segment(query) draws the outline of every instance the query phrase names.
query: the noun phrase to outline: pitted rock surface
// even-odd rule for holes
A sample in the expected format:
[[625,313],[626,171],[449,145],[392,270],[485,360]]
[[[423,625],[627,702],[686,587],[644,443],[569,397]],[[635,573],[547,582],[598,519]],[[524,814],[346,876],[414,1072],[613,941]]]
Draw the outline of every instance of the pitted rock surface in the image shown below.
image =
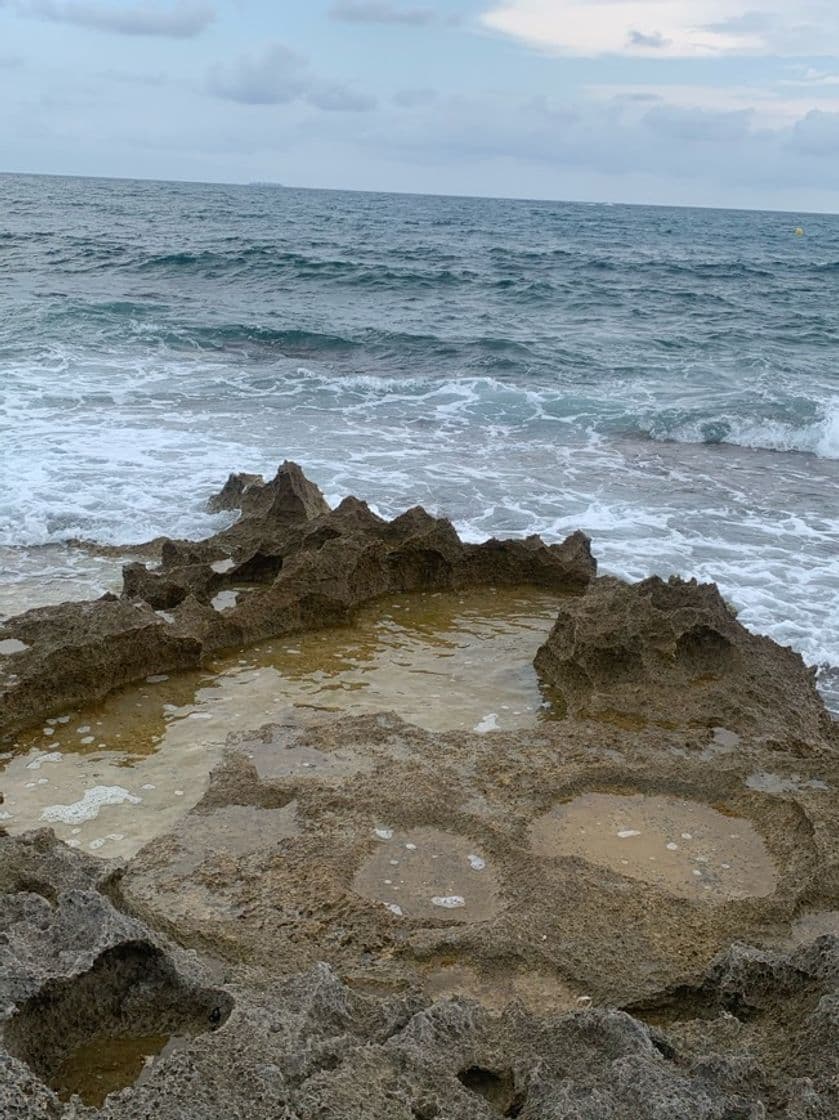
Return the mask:
[[[698,1120],[763,1119],[768,1116],[831,1120],[839,1103],[835,1038],[839,1000],[839,939],[826,937],[788,954],[735,945],[698,972],[691,982],[664,989],[629,1007],[596,1004],[579,1010],[531,1014],[518,1002],[497,1013],[462,998],[431,1001],[416,990],[365,993],[323,962],[282,980],[235,962],[222,969],[209,958],[177,948],[139,924],[119,935],[105,952],[93,927],[54,927],[55,960],[67,963],[49,978],[30,968],[20,994],[7,995],[0,1017],[0,1115],[9,1120],[219,1120],[246,1116],[251,1120],[415,1120],[419,1117],[483,1120],[502,1115],[534,1120],[659,1120],[665,1116]],[[50,1087],[65,1053],[93,1032],[110,1030],[115,1038],[150,1029],[182,1031],[179,1046],[149,1063],[139,1081],[112,1092],[99,1109]],[[76,852],[47,858],[44,838],[9,840],[16,865],[45,877],[60,906],[63,875],[90,877],[88,862]],[[107,898],[94,889],[102,917],[114,911]]]
[[563,602],[552,632],[533,662],[543,682],[560,694],[569,714],[578,718],[610,718],[628,727],[654,723],[667,727],[690,726],[721,726],[736,732],[748,732],[807,751],[811,744],[827,740],[837,745],[836,729],[815,688],[815,674],[796,652],[742,627],[714,584],[654,577],[632,585],[608,577],[594,581],[583,596]]

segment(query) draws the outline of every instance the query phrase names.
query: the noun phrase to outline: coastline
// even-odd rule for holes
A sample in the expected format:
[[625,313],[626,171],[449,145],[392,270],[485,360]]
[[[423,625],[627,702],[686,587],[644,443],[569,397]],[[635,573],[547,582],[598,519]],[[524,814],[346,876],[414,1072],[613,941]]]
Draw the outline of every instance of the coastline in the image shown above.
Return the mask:
[[[99,1038],[162,1039],[139,1082],[127,1073],[97,1115],[124,1120],[229,1114],[358,1117],[479,1116],[649,1116],[675,1098],[702,1119],[768,1103],[830,1116],[836,1100],[830,1017],[839,971],[839,735],[799,654],[744,629],[713,586],[678,579],[631,582],[600,576],[587,539],[462,542],[450,524],[415,508],[388,522],[353,497],[333,509],[297,466],[286,463],[270,483],[233,475],[216,502],[240,518],[207,541],[162,541],[159,568],[136,560],[125,566],[122,596],[36,609],[0,623],[0,697],[6,734],[34,726],[56,729],[68,710],[96,703],[136,682],[198,670],[223,653],[348,622],[361,605],[374,615],[383,597],[535,587],[556,597],[553,624],[539,633],[534,665],[543,694],[555,696],[555,718],[516,728],[425,730],[390,713],[338,714],[291,708],[250,724],[247,709],[212,767],[204,794],[129,858],[112,861],[71,849],[45,830],[0,838],[5,941],[0,947],[1,1108],[6,1115],[68,1120],[78,1105],[59,1100],[70,1081],[91,1094],[91,1045]],[[122,1006],[105,1022],[91,1007]],[[560,1111],[585,1095],[589,1111]]]

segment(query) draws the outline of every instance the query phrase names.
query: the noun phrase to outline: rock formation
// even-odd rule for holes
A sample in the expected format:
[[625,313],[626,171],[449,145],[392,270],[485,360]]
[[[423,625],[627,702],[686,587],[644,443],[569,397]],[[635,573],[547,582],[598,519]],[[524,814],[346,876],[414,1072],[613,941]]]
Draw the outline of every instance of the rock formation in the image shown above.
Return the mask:
[[[0,624],[0,650],[11,642],[15,652],[0,655],[0,728],[6,735],[65,709],[102,698],[116,688],[147,675],[198,666],[211,654],[271,637],[345,622],[356,607],[388,593],[453,589],[502,584],[535,584],[571,594],[582,592],[597,570],[586,536],[577,532],[560,545],[547,545],[535,536],[522,541],[491,541],[478,545],[462,543],[451,524],[416,507],[390,522],[374,515],[364,503],[349,497],[331,512],[319,490],[295,464],[285,463],[270,484],[250,486],[242,493],[249,498],[239,521],[204,542],[164,540],[158,569],[136,562],[125,566],[123,597],[37,609]],[[213,606],[218,593],[233,589],[233,606]]]
[[0,724],[5,734],[152,674],[199,666],[216,651],[349,619],[355,607],[389,593],[532,583],[556,591],[560,614],[535,666],[562,710],[525,731],[430,733],[387,713],[354,718],[290,711],[283,721],[232,736],[200,802],[124,865],[94,859],[59,843],[48,830],[0,838],[0,1116],[12,1120],[478,1120],[501,1116],[535,1120],[834,1120],[839,1114],[839,740],[800,657],[741,626],[714,587],[684,581],[596,579],[588,539],[579,533],[552,547],[537,539],[463,544],[450,524],[416,508],[388,522],[353,497],[331,510],[295,464],[284,464],[273,481],[231,475],[214,508],[241,509],[237,522],[203,542],[164,540],[159,567],[126,566],[123,597],[33,610],[0,626]]
[[832,723],[815,687],[814,671],[807,668],[798,654],[768,638],[752,634],[740,624],[714,585],[673,578],[667,581],[654,576],[634,585],[609,578],[595,580],[584,596],[562,603],[551,635],[535,656],[535,665],[543,681],[560,696],[569,714],[577,718],[612,718],[631,726],[649,722],[665,726],[726,727],[735,732],[750,732],[803,749],[834,734]]

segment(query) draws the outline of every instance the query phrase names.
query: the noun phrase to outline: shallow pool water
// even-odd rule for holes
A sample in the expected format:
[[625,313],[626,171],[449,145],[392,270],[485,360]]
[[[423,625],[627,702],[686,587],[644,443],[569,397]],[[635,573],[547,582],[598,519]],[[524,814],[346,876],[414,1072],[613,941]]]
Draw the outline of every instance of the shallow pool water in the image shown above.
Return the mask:
[[628,877],[651,884],[672,895],[718,903],[732,899],[772,895],[776,884],[776,868],[759,833],[750,821],[721,813],[707,804],[665,796],[621,795],[591,792],[557,806],[533,822],[531,833],[532,848],[543,857],[575,856]]
[[66,712],[6,744],[0,783],[6,799],[0,810],[2,822],[12,833],[49,824],[65,842],[103,856],[125,858],[154,836],[166,831],[205,791],[208,774],[218,760],[228,734],[253,729],[278,719],[290,706],[313,712],[365,713],[390,710],[429,730],[525,728],[553,714],[539,687],[531,661],[552,626],[559,605],[556,595],[535,589],[484,589],[472,592],[421,594],[384,599],[359,612],[354,625],[267,642],[215,661],[202,671],[155,675],[81,711]]

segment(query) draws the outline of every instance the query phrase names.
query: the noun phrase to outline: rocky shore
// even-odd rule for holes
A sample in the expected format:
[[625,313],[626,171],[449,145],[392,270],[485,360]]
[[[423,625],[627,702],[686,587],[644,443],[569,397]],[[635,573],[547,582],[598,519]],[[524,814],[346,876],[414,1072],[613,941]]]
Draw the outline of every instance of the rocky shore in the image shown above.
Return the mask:
[[558,618],[534,665],[559,717],[526,731],[426,732],[391,713],[353,717],[289,710],[283,720],[232,736],[199,804],[125,863],[95,859],[61,844],[48,829],[0,838],[0,1117],[48,1120],[175,1118],[464,1120],[503,1116],[535,1120],[834,1120],[839,1108],[839,735],[800,656],[744,629],[714,586],[654,578],[633,585],[597,575],[588,539],[461,542],[451,524],[416,508],[388,523],[352,497],[333,510],[295,464],[284,464],[273,481],[231,475],[214,507],[241,511],[235,524],[203,542],[160,540],[149,549],[160,562],[126,566],[122,596],[33,610],[0,625],[0,728],[5,737],[151,675],[195,668],[212,655],[269,638],[347,622],[358,607],[388,594],[534,585],[557,593]]

